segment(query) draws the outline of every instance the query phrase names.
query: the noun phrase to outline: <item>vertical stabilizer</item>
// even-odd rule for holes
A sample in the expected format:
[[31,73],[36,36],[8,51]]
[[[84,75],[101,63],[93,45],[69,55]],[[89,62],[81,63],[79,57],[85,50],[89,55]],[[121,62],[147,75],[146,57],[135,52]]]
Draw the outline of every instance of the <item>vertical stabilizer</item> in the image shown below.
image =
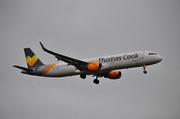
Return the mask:
[[37,68],[43,65],[44,65],[40,60],[34,53],[30,48],[24,48],[25,55],[26,61],[28,68]]

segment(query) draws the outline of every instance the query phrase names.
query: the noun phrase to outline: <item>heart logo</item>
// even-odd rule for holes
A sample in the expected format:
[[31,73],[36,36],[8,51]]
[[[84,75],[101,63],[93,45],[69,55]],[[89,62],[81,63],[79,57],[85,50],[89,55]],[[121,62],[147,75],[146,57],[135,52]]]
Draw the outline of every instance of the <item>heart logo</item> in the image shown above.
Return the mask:
[[27,62],[29,66],[33,66],[35,64],[38,59],[38,58],[35,54],[32,58],[29,56],[26,57],[26,62]]

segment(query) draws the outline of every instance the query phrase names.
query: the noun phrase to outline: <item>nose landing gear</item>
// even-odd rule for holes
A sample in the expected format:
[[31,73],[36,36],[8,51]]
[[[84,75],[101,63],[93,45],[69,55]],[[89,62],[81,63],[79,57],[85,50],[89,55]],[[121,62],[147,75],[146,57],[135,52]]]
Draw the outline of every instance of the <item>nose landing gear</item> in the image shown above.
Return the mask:
[[143,65],[143,73],[146,74],[147,74],[146,67],[146,65]]

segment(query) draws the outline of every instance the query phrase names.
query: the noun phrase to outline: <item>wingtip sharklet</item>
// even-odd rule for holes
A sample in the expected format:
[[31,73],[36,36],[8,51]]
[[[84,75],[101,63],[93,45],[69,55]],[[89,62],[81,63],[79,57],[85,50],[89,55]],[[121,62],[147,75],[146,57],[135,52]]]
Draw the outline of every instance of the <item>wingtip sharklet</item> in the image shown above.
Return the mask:
[[45,49],[44,45],[40,42],[39,42],[43,50],[44,49]]

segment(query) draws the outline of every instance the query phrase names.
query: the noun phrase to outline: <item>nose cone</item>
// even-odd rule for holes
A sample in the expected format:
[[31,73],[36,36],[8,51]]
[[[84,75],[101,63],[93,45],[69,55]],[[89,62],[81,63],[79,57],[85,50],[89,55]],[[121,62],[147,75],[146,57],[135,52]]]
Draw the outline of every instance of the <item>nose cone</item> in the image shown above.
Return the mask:
[[157,62],[158,62],[162,61],[162,57],[158,55],[159,56],[155,56],[157,57],[155,58]]

